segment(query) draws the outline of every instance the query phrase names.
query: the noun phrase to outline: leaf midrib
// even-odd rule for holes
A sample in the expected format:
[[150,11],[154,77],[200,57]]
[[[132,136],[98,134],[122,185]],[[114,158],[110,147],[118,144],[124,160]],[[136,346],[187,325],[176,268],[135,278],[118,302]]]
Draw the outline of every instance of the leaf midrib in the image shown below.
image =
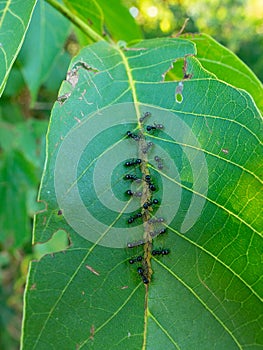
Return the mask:
[[[128,60],[121,49],[119,48],[118,47],[118,51],[123,62],[128,78],[128,83],[131,89],[134,105],[139,127],[141,127],[140,116],[139,103],[136,92],[135,83],[132,76],[132,72],[129,65]],[[147,283],[145,286],[145,292],[144,313],[144,326],[143,339],[142,350],[146,349],[147,340],[148,320],[148,306],[149,290],[149,286]],[[151,269],[150,265],[148,269]],[[150,261],[150,256],[149,258],[149,263]]]

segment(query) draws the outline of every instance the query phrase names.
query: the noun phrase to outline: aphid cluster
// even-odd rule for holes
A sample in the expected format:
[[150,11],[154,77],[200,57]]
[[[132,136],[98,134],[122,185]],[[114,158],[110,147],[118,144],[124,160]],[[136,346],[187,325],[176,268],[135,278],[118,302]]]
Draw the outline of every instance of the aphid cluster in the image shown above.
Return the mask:
[[[151,238],[155,238],[156,236],[164,234],[167,230],[162,224],[166,221],[161,217],[153,217],[153,212],[154,206],[159,205],[159,200],[156,198],[152,198],[152,192],[158,191],[157,190],[156,186],[150,174],[146,173],[138,175],[129,173],[124,175],[123,179],[138,183],[142,187],[142,191],[134,191],[130,189],[126,190],[125,194],[131,197],[142,197],[141,202],[141,210],[128,218],[127,223],[129,225],[133,224],[136,220],[141,219],[148,229],[147,230],[149,237],[135,242],[129,242],[127,245],[128,248],[133,248],[153,241]],[[139,170],[144,172],[147,160],[146,155],[154,145],[152,141],[146,143],[143,133],[134,133],[130,131],[127,131],[125,136],[138,142],[140,149],[142,159],[138,158],[129,160],[124,163],[124,167],[134,167],[134,172],[139,171],[135,169],[139,166]],[[137,268],[137,272],[141,277],[144,284],[148,284],[151,272],[148,267],[148,263],[141,254],[139,256],[128,259],[130,264],[141,262],[143,265]],[[145,129],[148,133],[153,133],[157,130],[163,130],[164,128],[163,124],[155,123],[146,126]],[[168,255],[170,251],[167,249],[159,248],[161,249],[153,249],[151,252],[152,256],[161,256]],[[154,159],[157,164],[158,169],[163,169],[163,164],[162,160],[159,156],[155,156]],[[147,118],[151,117],[151,112],[145,112],[139,120],[143,124]],[[151,248],[151,243],[150,244],[150,250]]]

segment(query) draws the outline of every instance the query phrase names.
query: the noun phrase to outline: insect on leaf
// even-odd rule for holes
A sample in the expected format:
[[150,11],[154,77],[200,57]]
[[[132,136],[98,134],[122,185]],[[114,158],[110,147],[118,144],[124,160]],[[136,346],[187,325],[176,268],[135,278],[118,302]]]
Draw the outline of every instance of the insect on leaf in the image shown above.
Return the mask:
[[32,263],[27,286],[23,340],[23,350],[54,348],[74,349],[256,349],[263,345],[262,326],[262,283],[261,278],[262,228],[262,118],[249,94],[211,76],[193,61],[186,69],[187,78],[180,81],[166,81],[165,77],[175,61],[196,55],[195,46],[191,41],[179,39],[156,39],[142,41],[127,49],[101,42],[83,49],[71,63],[66,82],[62,84],[59,97],[53,108],[48,134],[46,162],[39,197],[46,205],[46,211],[37,215],[34,237],[34,242],[47,242],[58,229],[66,231],[71,243],[64,252],[44,256],[40,261]]

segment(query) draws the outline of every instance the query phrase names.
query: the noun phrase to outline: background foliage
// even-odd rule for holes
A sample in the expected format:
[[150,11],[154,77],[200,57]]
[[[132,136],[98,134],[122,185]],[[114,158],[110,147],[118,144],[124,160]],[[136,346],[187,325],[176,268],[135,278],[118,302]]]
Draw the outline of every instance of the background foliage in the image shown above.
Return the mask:
[[[27,270],[27,263],[29,259],[49,251],[61,249],[68,239],[60,232],[48,246],[41,245],[32,252],[30,244],[33,214],[44,207],[41,203],[36,204],[35,200],[44,160],[45,135],[51,107],[56,99],[58,88],[65,77],[70,58],[77,53],[82,46],[90,42],[83,34],[57,11],[44,1],[38,1],[24,43],[12,69],[0,103],[0,196],[1,200],[0,215],[0,349],[17,349],[19,344],[22,303],[22,296]],[[170,35],[179,31],[187,17],[191,18],[185,32],[203,31],[210,34],[237,53],[258,75],[262,80],[263,64],[262,57],[263,39],[262,8],[259,1],[196,1],[128,1],[121,3],[115,0],[115,5],[110,7],[107,1],[97,1],[99,8],[95,14],[102,10],[103,22],[100,15],[93,19],[94,26],[106,26],[116,40],[132,40],[143,36],[147,38],[158,36]],[[65,1],[78,11],[75,5],[81,1]],[[126,9],[130,9],[138,25],[133,25],[132,18]],[[1,21],[0,32],[5,31],[5,23]],[[4,16],[0,6],[0,17]],[[239,29],[242,21],[242,30]],[[20,39],[22,45],[22,35]]]

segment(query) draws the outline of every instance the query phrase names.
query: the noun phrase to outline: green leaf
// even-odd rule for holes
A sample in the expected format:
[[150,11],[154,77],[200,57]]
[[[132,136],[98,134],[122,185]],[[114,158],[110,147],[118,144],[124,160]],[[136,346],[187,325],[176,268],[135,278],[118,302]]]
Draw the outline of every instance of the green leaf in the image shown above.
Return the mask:
[[[0,196],[1,200],[0,213],[0,229],[1,233],[0,240],[1,244],[17,248],[29,241],[31,229],[31,206],[29,202],[30,198],[29,196],[33,194],[36,199],[37,186],[39,185],[40,173],[40,169],[43,163],[43,159],[40,155],[44,145],[42,136],[46,129],[46,122],[42,121],[31,121],[24,123],[18,123],[14,125],[8,123],[0,122],[0,147],[2,151],[0,158]],[[39,207],[33,209],[39,210]]]
[[6,0],[0,2],[0,68],[1,66],[0,75],[0,97],[3,91],[10,71],[13,64],[22,45],[31,17],[36,1],[37,0],[30,0],[26,1],[22,0]]
[[[125,50],[102,41],[83,49],[71,64],[67,80],[62,85],[59,98],[53,109],[48,133],[47,156],[39,197],[46,203],[46,210],[37,216],[33,243],[46,242],[60,229],[68,233],[72,245],[65,251],[45,256],[31,265],[26,294],[22,344],[24,350],[55,348],[70,349],[251,349],[261,348],[263,344],[262,325],[262,262],[262,120],[249,94],[211,77],[193,62],[192,68],[200,75],[184,81],[165,81],[165,76],[175,61],[196,54],[192,41],[177,39],[156,39],[141,42]],[[149,174],[157,190],[151,193],[145,174]],[[155,198],[160,202],[142,210],[144,203]],[[156,250],[169,249],[171,254],[151,254],[152,247]],[[128,219],[141,211],[144,215],[128,225]],[[140,165],[125,166],[125,162],[142,158]],[[124,180],[125,173],[136,176],[143,181]],[[144,257],[143,262],[130,264],[129,260],[140,255]],[[136,270],[142,264],[144,277],[140,276]],[[134,197],[124,194],[129,188],[134,192]],[[142,245],[134,244],[138,239],[146,242]],[[149,284],[144,284],[145,277],[151,280]],[[136,247],[127,248],[128,242]],[[180,101],[176,101],[177,94],[181,96]]]
[[233,52],[219,43],[208,35],[204,34],[195,35],[189,39],[195,43],[197,47],[197,57],[203,66],[206,69],[217,76],[217,78],[235,86],[235,87],[243,89],[250,93],[263,115],[263,87],[261,82],[244,62],[239,59]]
[[[39,1],[36,6],[30,27],[28,31],[26,39],[19,55],[18,60],[21,66],[21,70],[25,80],[30,90],[32,100],[31,103],[34,104],[39,89],[59,59],[63,50],[64,44],[69,32],[70,26],[70,22],[66,19],[57,11],[44,1]],[[34,54],[32,54],[32,48],[34,48]]]
[[123,40],[127,42],[138,39],[142,39],[142,34],[140,29],[126,7],[122,4],[124,3],[120,0],[114,1],[100,0],[96,0],[100,6],[104,14],[106,29],[110,34],[111,37],[115,40]]
[[103,14],[102,10],[96,1],[90,0],[88,6],[83,3],[81,3],[77,0],[63,0],[64,3],[70,11],[84,22],[89,24],[93,30],[94,30],[101,35],[103,34]]
[[[9,104],[9,106],[6,106],[10,108],[10,104],[8,100],[6,104],[4,102],[3,104],[3,99],[8,99],[8,97],[12,97],[17,96],[20,92],[21,94],[22,89],[25,88],[25,83],[23,77],[19,68],[15,63],[10,71],[9,78],[5,87],[4,94],[2,97],[1,104],[1,108],[6,107],[5,105]],[[14,108],[14,104],[12,104],[11,108]]]
[[52,66],[52,70],[49,73],[48,78],[47,76],[44,83],[44,87],[49,91],[53,93],[54,91],[55,96],[57,96],[61,83],[65,78],[68,67],[71,60],[71,57],[68,52],[62,52],[59,57],[57,57],[55,65]]
[[116,0],[114,2],[105,0],[96,0],[89,1],[89,6],[80,4],[78,0],[63,0],[68,9],[79,19],[81,19],[84,23],[89,25],[91,29],[98,33],[101,36],[108,34],[112,39],[116,41],[120,40],[128,42],[134,40],[142,38],[142,32],[129,12],[128,8],[123,5],[122,1]]

